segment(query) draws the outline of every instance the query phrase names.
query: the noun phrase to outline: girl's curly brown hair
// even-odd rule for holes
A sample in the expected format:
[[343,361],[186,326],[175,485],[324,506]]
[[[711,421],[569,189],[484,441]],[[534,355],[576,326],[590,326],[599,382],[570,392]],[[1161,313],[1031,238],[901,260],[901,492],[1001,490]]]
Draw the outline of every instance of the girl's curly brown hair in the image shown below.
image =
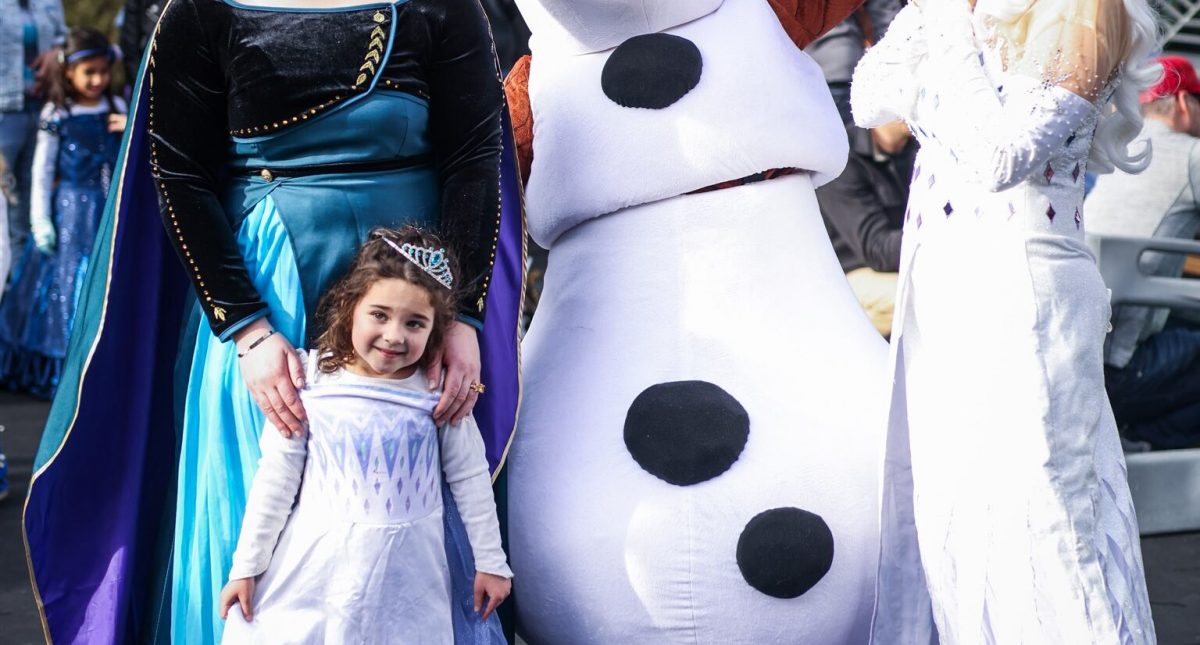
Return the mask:
[[[421,363],[425,367],[429,358],[441,347],[446,331],[455,318],[456,290],[447,288],[386,242],[385,238],[398,246],[408,243],[418,246],[438,249],[447,247],[436,235],[411,226],[397,229],[375,229],[368,235],[368,240],[359,250],[346,274],[326,291],[318,304],[317,317],[322,331],[315,343],[318,354],[318,369],[325,373],[331,373],[356,360],[357,356],[352,345],[352,330],[354,309],[372,286],[381,279],[400,279],[423,288],[429,295],[436,314]],[[445,259],[453,275],[458,276],[458,267],[452,254],[448,250]]]

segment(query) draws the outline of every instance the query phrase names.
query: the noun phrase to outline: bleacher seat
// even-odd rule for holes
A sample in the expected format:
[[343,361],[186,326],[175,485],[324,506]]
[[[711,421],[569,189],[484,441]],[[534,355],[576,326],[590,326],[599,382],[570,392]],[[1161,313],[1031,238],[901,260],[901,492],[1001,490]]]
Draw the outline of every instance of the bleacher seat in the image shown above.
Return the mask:
[[[1126,454],[1131,491],[1142,535],[1200,530],[1200,448]],[[1112,292],[1112,305],[1141,305],[1169,307],[1176,310],[1200,310],[1200,280],[1147,275],[1139,267],[1139,259],[1147,251],[1200,255],[1200,242],[1173,238],[1148,238],[1089,235],[1086,240],[1096,255],[1100,271],[1107,286]]]

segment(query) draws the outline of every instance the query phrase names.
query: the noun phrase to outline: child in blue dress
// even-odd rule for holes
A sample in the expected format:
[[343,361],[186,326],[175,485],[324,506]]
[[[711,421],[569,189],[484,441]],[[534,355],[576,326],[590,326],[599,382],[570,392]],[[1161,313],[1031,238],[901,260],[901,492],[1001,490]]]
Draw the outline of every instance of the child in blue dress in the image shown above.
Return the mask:
[[264,428],[260,439],[261,458],[251,486],[228,582],[218,601],[222,619],[228,617],[223,643],[503,643],[493,610],[509,594],[511,574],[501,544],[484,443],[473,417],[439,426],[431,415],[440,393],[430,392],[423,368],[440,347],[455,313],[454,265],[436,237],[412,228],[375,230],[345,277],[326,292],[318,310],[324,332],[303,359],[307,372],[301,396],[308,415],[309,431],[293,437],[286,428]]
[[60,70],[51,75],[50,99],[41,112],[34,157],[30,219],[32,235],[22,250],[13,249],[15,260],[0,311],[0,384],[49,398],[57,385],[81,286],[114,169],[125,120],[126,104],[110,93],[111,68],[116,56],[105,35],[88,28],[71,29],[60,60]]

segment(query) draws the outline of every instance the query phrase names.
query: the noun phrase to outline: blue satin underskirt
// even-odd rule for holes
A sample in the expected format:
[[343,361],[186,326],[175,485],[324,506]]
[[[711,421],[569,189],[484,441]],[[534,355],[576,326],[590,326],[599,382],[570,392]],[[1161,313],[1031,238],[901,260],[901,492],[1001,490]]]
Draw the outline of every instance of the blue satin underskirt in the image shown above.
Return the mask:
[[[196,338],[186,382],[194,385],[187,388],[182,420],[172,582],[172,640],[176,643],[219,643],[223,627],[216,605],[219,592],[225,583],[239,533],[248,490],[260,456],[258,436],[266,420],[246,388],[237,361],[235,343],[224,342],[203,328]],[[302,347],[305,331],[304,304],[292,245],[273,198],[268,195],[249,213],[237,232],[237,243],[257,292],[269,306],[271,326],[297,347]],[[197,303],[192,308],[190,326],[200,325],[202,314]]]

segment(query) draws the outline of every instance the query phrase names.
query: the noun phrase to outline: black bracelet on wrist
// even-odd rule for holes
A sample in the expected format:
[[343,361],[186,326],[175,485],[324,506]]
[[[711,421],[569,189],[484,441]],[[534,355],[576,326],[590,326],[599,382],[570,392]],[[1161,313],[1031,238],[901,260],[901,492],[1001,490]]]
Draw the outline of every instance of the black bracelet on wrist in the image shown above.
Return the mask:
[[249,345],[245,351],[237,354],[239,359],[244,357],[267,339],[276,333],[276,330],[272,329],[257,339]]

